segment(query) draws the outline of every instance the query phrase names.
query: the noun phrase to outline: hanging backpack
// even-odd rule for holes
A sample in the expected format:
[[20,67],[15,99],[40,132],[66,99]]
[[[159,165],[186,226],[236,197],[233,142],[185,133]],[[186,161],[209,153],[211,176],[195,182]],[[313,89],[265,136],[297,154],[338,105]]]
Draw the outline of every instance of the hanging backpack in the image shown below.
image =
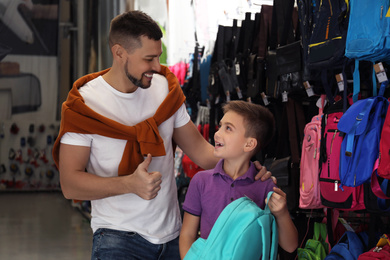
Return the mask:
[[350,15],[347,34],[345,55],[350,58],[354,59],[372,61],[376,61],[380,60],[385,61],[390,59],[388,53],[390,49],[390,45],[388,40],[390,36],[390,21],[387,15],[389,8],[389,1],[385,0],[379,0],[375,1],[367,0],[349,0],[350,6]]
[[388,237],[385,233],[379,240],[376,246],[370,250],[361,254],[358,258],[358,260],[385,260],[390,259],[390,242]]
[[311,20],[315,21],[308,44],[307,62],[310,69],[317,69],[321,70],[335,67],[336,66],[341,66],[345,63],[346,59],[344,55],[348,24],[348,5],[345,0],[339,0],[319,1],[315,1],[318,8],[318,10],[314,15],[317,16]]
[[380,142],[379,145],[379,158],[378,175],[384,178],[389,179],[390,179],[390,112],[388,111],[386,115],[385,121],[382,129]]
[[387,99],[383,97],[383,94],[388,82],[383,82],[378,96],[360,100],[353,104],[342,116],[338,124],[338,129],[346,134],[341,147],[339,175],[340,173],[341,186],[357,187],[370,179],[375,162],[379,155],[379,144],[382,128],[387,111],[389,103]]
[[351,211],[364,209],[364,203],[363,190],[361,186],[355,187],[344,186],[342,190],[339,186],[341,182],[339,173],[340,153],[341,147],[345,134],[339,131],[337,126],[344,113],[344,103],[341,99],[327,108],[322,119],[322,132],[320,160],[320,171],[319,178],[321,198],[322,204],[327,207]]
[[380,247],[380,249],[376,247],[367,252],[364,253],[359,256],[358,260],[386,260],[390,259],[390,247],[389,245],[385,245],[382,247]]
[[343,235],[339,240],[336,245],[334,245],[329,253],[324,260],[357,260],[360,254],[366,251],[366,248],[368,244],[368,237],[367,233],[363,232],[358,234],[352,231],[346,231]]
[[331,0],[327,1],[313,0],[299,0],[298,3],[300,29],[302,33],[301,39],[303,50],[303,80],[317,80],[319,72],[330,69],[342,68],[348,59],[344,56],[349,17],[349,9],[348,0]]
[[[390,58],[388,54],[390,50],[390,43],[389,39],[390,35],[390,18],[388,17],[389,1],[383,0],[372,1],[370,0],[349,0],[350,4],[350,14],[346,41],[345,56],[351,59],[355,59],[355,70],[353,74],[354,89],[353,98],[354,102],[358,101],[358,96],[360,92],[360,83],[359,62],[363,60],[372,62],[383,61],[389,62]],[[373,70],[372,75],[374,88],[374,92],[373,96],[376,96],[376,90],[375,71]]]
[[[260,208],[251,200],[247,197],[242,197],[230,203],[221,213],[214,225],[207,239],[199,238],[194,242],[185,257],[184,260],[199,259],[227,260],[230,259],[270,259],[275,260],[277,256],[278,246],[278,233],[275,218],[271,213],[267,203],[264,210]],[[270,191],[267,196],[268,202],[273,192]]]
[[329,245],[326,241],[327,233],[327,228],[325,223],[321,223],[315,222],[314,225],[314,231],[313,238],[307,240],[304,248],[298,248],[297,250],[297,254],[298,260],[321,260],[325,259],[325,258],[328,253],[329,249]]
[[319,109],[319,114],[313,117],[311,121],[305,127],[301,154],[300,169],[300,190],[299,207],[303,209],[309,209],[322,208],[323,206],[321,202],[319,180],[319,162],[320,154],[321,132],[321,122],[322,120],[325,95],[321,95],[321,106]]
[[384,213],[387,213],[387,216],[390,212],[390,190],[389,179],[384,178],[380,177],[377,171],[378,169],[379,160],[376,160],[372,174],[370,183],[365,183],[365,191],[367,190],[367,194],[365,193],[365,201],[366,207],[370,213],[381,213],[382,216]]

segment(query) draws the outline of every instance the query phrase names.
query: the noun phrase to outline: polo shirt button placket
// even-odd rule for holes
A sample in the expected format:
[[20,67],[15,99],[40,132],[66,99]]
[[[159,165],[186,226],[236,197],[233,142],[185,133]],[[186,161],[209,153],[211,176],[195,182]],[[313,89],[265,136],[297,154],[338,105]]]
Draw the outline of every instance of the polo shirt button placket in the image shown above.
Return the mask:
[[[231,202],[234,201],[234,198],[232,197],[230,198]],[[232,183],[231,186],[231,188],[234,188],[234,183]]]

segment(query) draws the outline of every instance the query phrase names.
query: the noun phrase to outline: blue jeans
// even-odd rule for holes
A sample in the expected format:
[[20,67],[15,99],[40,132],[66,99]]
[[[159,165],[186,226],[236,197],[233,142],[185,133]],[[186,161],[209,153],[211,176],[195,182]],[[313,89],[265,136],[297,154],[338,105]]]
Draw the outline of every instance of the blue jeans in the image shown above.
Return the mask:
[[95,231],[93,237],[92,260],[106,260],[110,259],[115,260],[148,260],[146,259],[155,260],[169,260],[180,259],[179,250],[179,237],[165,244],[153,244],[144,239],[138,234],[134,232],[128,232],[102,228]]

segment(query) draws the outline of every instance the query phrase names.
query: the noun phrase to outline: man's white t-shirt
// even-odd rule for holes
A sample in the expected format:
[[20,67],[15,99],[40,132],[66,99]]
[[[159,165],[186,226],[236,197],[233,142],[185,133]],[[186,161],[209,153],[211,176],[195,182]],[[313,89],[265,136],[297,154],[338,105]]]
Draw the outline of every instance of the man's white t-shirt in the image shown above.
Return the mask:
[[[177,191],[174,173],[174,163],[172,141],[173,129],[184,126],[190,119],[184,103],[174,115],[164,122],[158,128],[164,143],[166,155],[159,157],[153,157],[147,171],[159,171],[162,175],[161,189],[157,197],[151,200],[145,200],[134,194],[127,194],[91,201],[92,207],[92,213],[91,226],[94,232],[99,228],[108,228],[118,230],[136,232],[150,242],[156,244],[162,244],[176,238],[179,234],[181,226],[181,220],[177,197]],[[153,116],[160,105],[168,94],[168,83],[165,77],[158,74],[154,74],[151,86],[147,89],[138,88],[134,93],[122,93],[110,86],[101,76],[89,82],[78,90],[85,101],[86,105],[98,113],[125,125],[132,126]],[[127,140],[114,139],[94,134],[80,134],[67,132],[61,139],[61,143],[73,145],[87,146],[91,148],[90,158],[87,167],[88,172],[104,177],[118,176],[118,168]]]

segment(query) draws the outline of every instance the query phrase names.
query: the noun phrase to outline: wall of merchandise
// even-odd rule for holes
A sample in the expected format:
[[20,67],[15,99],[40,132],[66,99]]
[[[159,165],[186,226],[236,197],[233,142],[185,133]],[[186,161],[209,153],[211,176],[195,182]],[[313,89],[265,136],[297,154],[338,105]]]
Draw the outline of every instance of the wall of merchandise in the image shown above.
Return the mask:
[[58,123],[44,122],[37,120],[32,121],[30,120],[16,121],[8,120],[0,122],[0,190],[59,190],[59,176],[58,171],[54,163],[51,155],[51,151],[58,132],[59,127]]
[[[19,1],[11,1],[5,6],[4,15],[0,20],[0,157],[0,191],[41,190],[59,190],[58,172],[53,163],[51,152],[52,146],[58,132],[59,124],[56,120],[58,97],[59,76],[58,47],[59,24],[58,20],[59,0],[39,0],[23,4]],[[39,11],[40,15],[36,15]]]

